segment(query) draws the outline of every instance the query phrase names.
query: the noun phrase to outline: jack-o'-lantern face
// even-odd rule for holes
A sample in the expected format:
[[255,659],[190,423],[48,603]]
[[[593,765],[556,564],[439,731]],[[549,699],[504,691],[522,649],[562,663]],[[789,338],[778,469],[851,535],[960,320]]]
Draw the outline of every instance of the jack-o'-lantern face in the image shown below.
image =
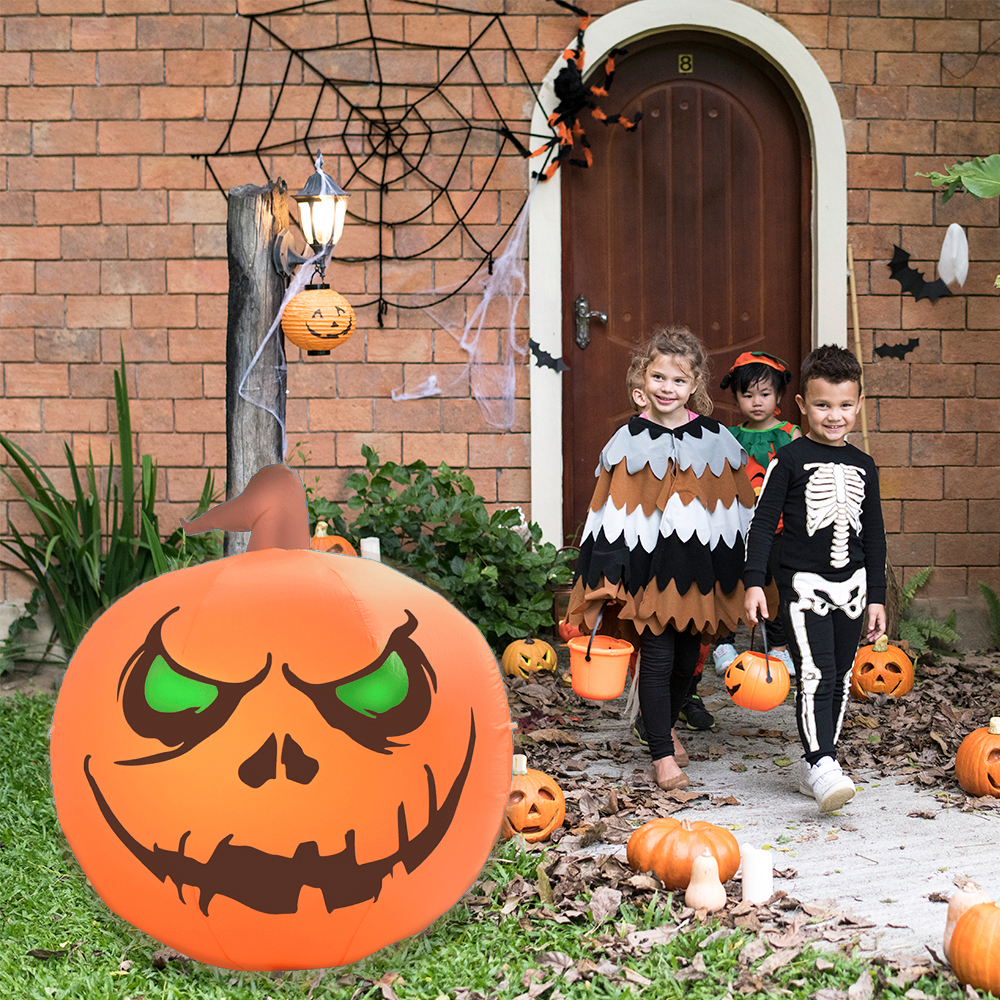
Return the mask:
[[78,859],[102,898],[127,920],[193,958],[231,968],[308,968],[346,964],[426,926],[455,902],[479,872],[489,852],[506,805],[511,754],[508,710],[496,662],[477,628],[435,593],[371,560],[333,560],[319,552],[267,549],[164,575],[129,593],[100,618],[75,654],[59,697],[52,737],[53,782],[60,821]]
[[890,697],[901,697],[912,690],[914,682],[914,664],[903,651],[887,642],[885,636],[881,636],[874,644],[862,647],[856,655],[852,671],[850,692],[856,699],[864,701],[871,695],[884,694]]
[[978,797],[985,796],[1000,797],[1000,717],[995,717],[990,720],[990,726],[977,729],[965,737],[957,752],[955,762],[955,773],[961,787],[970,794]]

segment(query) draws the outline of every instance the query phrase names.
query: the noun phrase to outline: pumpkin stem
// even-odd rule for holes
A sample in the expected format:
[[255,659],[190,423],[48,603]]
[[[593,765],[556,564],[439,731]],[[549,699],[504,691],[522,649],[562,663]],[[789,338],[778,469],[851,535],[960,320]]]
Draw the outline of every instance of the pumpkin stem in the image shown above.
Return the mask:
[[329,527],[327,522],[322,520],[317,523],[314,537],[321,538],[328,536],[328,529]]
[[991,717],[989,725],[989,733],[992,735],[1000,735],[1000,717]]
[[528,770],[527,765],[527,759],[526,755],[516,754],[513,757],[512,775],[517,776],[521,776],[526,775]]
[[883,653],[887,651],[888,647],[888,640],[886,634],[881,634],[876,640],[873,646],[873,650],[876,652]]

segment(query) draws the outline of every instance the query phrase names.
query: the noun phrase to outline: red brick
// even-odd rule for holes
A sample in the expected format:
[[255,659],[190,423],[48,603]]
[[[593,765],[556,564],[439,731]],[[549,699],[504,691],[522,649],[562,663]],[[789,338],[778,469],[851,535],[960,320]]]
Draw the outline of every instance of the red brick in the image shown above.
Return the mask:
[[170,0],[105,0],[104,7],[105,13],[109,15],[170,13]]
[[31,54],[27,53],[5,53],[3,60],[0,60],[0,86],[29,86],[32,81]]
[[972,103],[970,99],[973,92],[971,88],[909,87],[906,118],[915,119],[947,120],[972,117]]
[[880,398],[878,402],[878,428],[882,431],[912,431],[916,432],[939,431],[943,430],[943,399],[902,399]]
[[907,118],[907,88],[900,86],[858,86],[856,98],[856,116],[860,118],[903,119]]
[[100,339],[98,331],[85,329],[68,329],[61,327],[57,329],[37,330],[35,338],[35,351],[37,360],[46,363],[70,363],[83,362],[96,363],[100,361]]
[[890,565],[897,567],[908,565],[934,565],[934,535],[929,533],[925,534],[907,533],[887,535],[887,558]]
[[933,221],[933,195],[916,192],[871,191],[869,221],[873,224],[892,224],[897,223],[913,225],[930,225]]
[[[915,364],[910,366],[910,391],[912,396],[929,396],[964,397],[972,394],[974,389],[974,366],[966,364],[938,365],[921,365]],[[946,427],[949,431],[954,429],[946,423]]]
[[942,18],[946,16],[945,0],[881,0],[879,8],[880,15],[886,17]]
[[329,399],[315,398],[308,401],[309,430],[314,431],[334,430],[339,431],[374,431],[374,401],[367,399]]
[[474,434],[469,436],[469,464],[474,467],[499,466],[506,468],[530,466],[530,435],[509,433],[505,434]]
[[[966,334],[971,338],[973,343],[979,346],[979,356],[977,360],[985,361],[996,360],[997,356],[997,342],[996,331],[1000,325],[1000,307],[995,297],[976,296],[968,298],[968,327],[973,330],[983,329],[991,331],[989,335]],[[991,343],[992,357],[985,356],[987,338]]]
[[993,320],[993,326],[988,326],[984,323],[973,323],[970,316],[970,328],[980,327],[989,332],[978,332],[974,329],[966,330],[942,331],[942,360],[949,363],[972,363],[977,362],[986,363],[995,362],[998,358],[996,329],[1000,318],[997,314],[1000,310],[995,299],[986,299],[970,298],[970,314],[972,303],[982,301],[989,303],[989,312]]
[[166,81],[172,88],[198,86],[228,86],[234,82],[234,60],[232,51],[195,51],[168,51],[165,55]]
[[[196,306],[198,315],[198,327],[204,330],[225,329],[227,323],[228,309],[228,294],[209,295],[205,293],[197,296]],[[338,353],[343,353],[351,346],[349,344],[341,348]]]
[[198,433],[217,432],[226,433],[226,414],[224,406],[220,406],[217,400],[190,400],[176,410],[176,431]]
[[41,400],[35,399],[0,399],[0,426],[4,427],[5,433],[31,431],[38,432],[42,430],[41,406]]
[[12,227],[5,230],[3,239],[0,243],[0,259],[24,259],[29,260],[56,259],[60,256],[59,239],[59,231],[57,227]]
[[916,300],[909,296],[903,296],[902,326],[904,330],[915,329],[925,329],[932,324],[943,329],[960,329],[966,326],[965,309],[965,298],[961,296],[940,299],[932,305],[929,299]]
[[144,191],[103,191],[100,196],[101,213],[102,221],[106,224],[165,224],[168,219],[166,192],[160,190]]
[[15,364],[7,363],[4,367],[6,395],[14,397],[65,397],[69,390],[67,375],[67,366],[63,364]]
[[0,287],[8,294],[30,294],[36,291],[35,282],[35,266],[33,261],[0,261]]
[[91,293],[99,286],[100,264],[97,260],[63,261],[57,266],[38,268],[36,291],[40,294],[82,294]]
[[[1000,433],[987,434],[979,433],[977,439],[976,464],[987,466],[1000,466]],[[1000,507],[997,507],[997,526],[1000,527]]]
[[102,191],[102,198],[109,189],[129,189],[130,194],[135,194],[134,189],[138,182],[138,161],[136,157],[124,156],[104,156],[94,157],[77,157],[75,172],[76,185],[77,190],[89,190]]
[[128,257],[135,259],[174,258],[190,258],[193,251],[193,241],[190,226],[150,226],[134,225],[128,227]]
[[159,121],[138,121],[128,122],[100,121],[99,126],[100,152],[105,155],[123,154],[160,153],[164,151],[163,123]]
[[804,45],[809,48],[824,49],[827,45],[827,17],[823,16],[804,14],[800,15],[790,14],[780,14],[775,20],[786,28]]
[[[123,350],[126,362],[163,362],[168,360],[167,333],[165,329],[147,328],[149,329],[113,330],[101,331],[101,349],[102,357],[111,361],[118,359]],[[172,412],[170,404],[153,403],[147,402],[143,404],[149,415],[149,421],[144,428],[148,430],[169,430],[172,426],[172,414],[167,426],[161,427],[161,418],[164,405]],[[135,303],[143,299],[137,296],[133,301],[133,320],[135,315]]]
[[910,435],[906,433],[895,433],[891,434],[872,432],[869,435],[869,452],[879,467],[886,466],[904,466],[910,464]]
[[[145,190],[156,188],[167,188],[172,190],[185,189],[200,189],[205,187],[206,179],[206,171],[204,162],[188,157],[147,156],[142,158],[141,168],[142,186]],[[209,184],[214,185],[210,178]]]
[[194,225],[194,253],[196,257],[227,257],[227,234],[225,225]]
[[136,45],[136,26],[135,19],[130,17],[74,17],[72,24],[72,48],[79,50],[134,49]]
[[227,126],[225,122],[193,121],[167,121],[164,126],[164,152],[175,155],[181,153],[198,155],[209,149],[217,148],[225,134]]
[[967,87],[988,86],[996,86],[996,82],[1000,75],[1000,55],[981,53],[953,53],[949,52],[941,56],[941,84],[950,86],[955,85]]
[[70,17],[6,17],[4,24],[4,40],[6,51],[37,51],[66,50],[70,49]]
[[158,121],[167,119],[202,118],[205,112],[203,87],[186,86],[172,86],[170,87],[140,87],[141,117]]
[[850,46],[852,49],[871,50],[878,52],[899,51],[908,52],[913,49],[914,42],[913,21],[901,18],[897,19],[881,17],[851,17],[849,25]]
[[968,531],[995,531],[998,523],[997,505],[995,499],[969,500],[969,512]]
[[[82,52],[34,52],[31,58],[31,81],[34,87],[47,87],[78,84],[94,84],[96,80],[96,57],[94,53]],[[7,55],[4,62],[14,57]]]
[[935,152],[948,156],[967,156],[980,155],[984,149],[996,149],[1000,144],[1000,123],[986,122],[947,122],[943,121],[938,123],[935,147]]
[[202,385],[202,366],[195,364],[190,365],[168,364],[142,364],[137,366],[138,376],[138,387],[137,395],[146,398],[176,399],[203,398]]
[[73,93],[73,116],[78,119],[138,119],[138,88],[134,86],[110,86],[102,85],[91,87],[75,87]]
[[7,119],[14,120],[48,121],[57,120],[68,120],[72,118],[72,87],[13,87],[8,90],[7,99]]
[[138,446],[142,452],[156,455],[159,463],[165,466],[202,466],[204,455],[203,438],[201,434],[187,434],[176,431],[168,434],[144,433],[138,435]]
[[[336,364],[336,374],[337,396],[343,398],[362,396],[368,398],[389,396],[392,389],[400,386],[403,381],[401,364]],[[309,370],[319,366],[303,366]]]
[[903,504],[903,522],[906,533],[948,531],[955,532],[967,530],[967,503],[963,500],[946,500],[932,501],[906,500]]
[[125,226],[64,226],[62,230],[62,249],[64,259],[72,260],[127,258],[126,235]]
[[38,12],[42,15],[73,14],[98,14],[103,13],[103,5],[101,0],[38,0]]
[[970,434],[943,433],[939,434],[922,433],[913,435],[912,450],[912,462],[913,466],[934,465],[949,465],[953,466],[972,465],[976,464],[976,435]]
[[994,121],[1000,120],[1000,88],[982,87],[975,90],[975,116],[977,120]]
[[[996,566],[1000,561],[1000,533],[990,534],[969,533],[957,534],[940,533],[936,537],[936,565],[947,566]],[[1000,469],[994,471],[1000,473]]]
[[128,296],[94,295],[66,296],[66,326],[70,328],[84,328],[99,327],[126,328],[131,326],[131,302]]
[[[382,433],[368,432],[360,433],[338,432],[336,438],[337,464],[343,466],[358,466],[362,465],[361,446],[366,443],[377,452],[381,462],[393,461],[402,462],[402,444],[401,435],[397,433]],[[310,443],[315,440],[316,434],[310,434]]]
[[846,50],[841,53],[841,82],[866,85],[873,83],[875,78],[875,54],[870,51],[854,51]]
[[225,293],[228,289],[228,262],[224,260],[201,260],[184,259],[167,261],[167,283],[170,293]]
[[132,307],[133,325],[138,328],[154,328],[166,323],[172,328],[195,327],[197,322],[195,297],[191,295],[144,295],[134,297]]
[[97,127],[95,122],[74,121],[70,122],[35,122],[32,127],[32,138],[33,150],[36,155],[45,156],[72,154],[94,154],[97,150]]
[[[3,336],[0,340],[0,360],[7,362],[19,361],[24,362],[31,362],[35,360],[34,340],[35,332],[33,328],[29,329],[6,328]],[[1,268],[10,265],[1,265]]]
[[102,84],[162,84],[164,80],[164,56],[162,52],[105,51],[98,54],[99,73]]
[[53,192],[40,195],[36,201],[36,220],[39,225],[93,224],[101,222],[98,196],[96,192],[77,191],[73,192]]
[[908,153],[919,152],[930,148],[934,135],[934,122],[882,121],[871,121],[870,125],[869,138],[869,150],[873,152],[900,153]]
[[944,494],[945,498],[966,499],[990,499],[1000,497],[1000,467],[945,467],[944,472]]
[[169,217],[171,223],[220,223],[224,225],[227,221],[227,203],[222,193],[217,189],[201,191],[171,191],[169,197]]
[[108,429],[108,404],[106,400],[96,399],[45,399],[44,404],[45,429],[47,433],[82,431],[98,433],[106,433]]
[[[236,50],[241,61],[247,36],[248,24],[245,20],[233,17],[232,13],[219,15],[220,8],[225,9],[226,4],[209,6],[210,0],[205,5],[209,11],[203,19],[204,25],[204,48],[209,49],[223,49]],[[172,5],[174,14],[182,13],[176,2]],[[260,44],[255,30],[255,40]],[[236,0],[230,0],[234,4]]]
[[64,299],[60,296],[54,296],[5,294],[0,301],[0,327],[57,326],[62,325],[64,313]]
[[167,16],[142,16],[138,18],[138,49],[201,49],[203,44],[202,18],[197,16],[179,16],[171,14]]
[[31,152],[31,126],[29,122],[19,123],[0,122],[0,154],[6,154],[16,156],[25,156]]
[[971,398],[949,399],[945,401],[945,426],[948,431],[991,431],[1000,426],[1000,401],[995,399]]
[[881,85],[902,85],[906,86],[925,85],[940,85],[942,76],[940,56],[930,53],[888,52],[880,51],[876,54],[876,71],[875,82]]
[[856,100],[857,88],[851,84],[831,84],[831,88],[838,103],[841,119],[848,120],[864,116],[856,116]]
[[[441,407],[441,399],[431,398],[396,402],[390,399],[375,399],[375,430],[382,431],[442,432]],[[404,436],[404,454],[407,444]]]
[[880,470],[880,494],[885,499],[915,499],[930,500],[943,498],[943,473],[941,468],[898,468],[888,467]]
[[165,294],[166,288],[165,265],[163,261],[118,261],[102,261],[100,287],[101,295],[122,295]]
[[407,464],[421,460],[433,468],[443,462],[455,468],[464,467],[468,463],[469,437],[464,434],[420,433],[403,433],[403,462]]
[[920,51],[949,52],[979,52],[979,25],[969,21],[936,20],[938,21],[919,20],[915,21],[915,50]]
[[902,156],[867,154],[850,154],[848,158],[848,185],[852,188],[879,189],[900,189],[903,184],[904,169]]

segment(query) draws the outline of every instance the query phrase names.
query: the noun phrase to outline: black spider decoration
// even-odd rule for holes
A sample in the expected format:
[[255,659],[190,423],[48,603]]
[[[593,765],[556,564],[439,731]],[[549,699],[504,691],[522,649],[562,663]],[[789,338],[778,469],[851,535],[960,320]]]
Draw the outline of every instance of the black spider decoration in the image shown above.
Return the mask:
[[[566,49],[563,54],[566,64],[557,75],[554,86],[559,102],[547,121],[557,135],[529,155],[538,156],[558,145],[559,151],[544,172],[533,172],[533,176],[543,180],[551,179],[564,159],[571,164],[585,168],[592,165],[593,159],[588,140],[578,117],[584,109],[589,108],[592,116],[607,126],[619,124],[628,131],[634,131],[642,117],[641,111],[631,121],[620,114],[610,115],[601,110],[593,98],[607,96],[614,76],[616,56],[626,54],[627,50],[615,48],[610,51],[605,63],[606,82],[604,87],[592,86],[588,87],[583,83],[582,72],[585,54],[584,45],[584,32],[591,19],[588,12],[563,0],[554,0],[558,5],[574,12],[580,17],[575,47]],[[573,156],[578,141],[584,157]]]

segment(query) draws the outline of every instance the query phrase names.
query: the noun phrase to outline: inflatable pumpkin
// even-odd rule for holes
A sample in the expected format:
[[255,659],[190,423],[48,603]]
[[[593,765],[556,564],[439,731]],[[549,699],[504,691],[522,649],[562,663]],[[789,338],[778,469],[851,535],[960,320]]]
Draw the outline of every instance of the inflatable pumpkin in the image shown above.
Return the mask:
[[[491,850],[507,804],[512,753],[509,711],[497,663],[478,629],[439,595],[381,563],[309,551],[307,523],[301,548],[266,547],[253,531],[252,551],[161,575],[123,596],[96,621],[74,655],[58,697],[51,738],[52,781],[60,823],[82,868],[108,906],[148,934],[197,960],[226,968],[265,970],[329,967],[350,963],[422,929],[453,905],[478,875]],[[224,504],[210,510],[196,530],[211,526]]]

